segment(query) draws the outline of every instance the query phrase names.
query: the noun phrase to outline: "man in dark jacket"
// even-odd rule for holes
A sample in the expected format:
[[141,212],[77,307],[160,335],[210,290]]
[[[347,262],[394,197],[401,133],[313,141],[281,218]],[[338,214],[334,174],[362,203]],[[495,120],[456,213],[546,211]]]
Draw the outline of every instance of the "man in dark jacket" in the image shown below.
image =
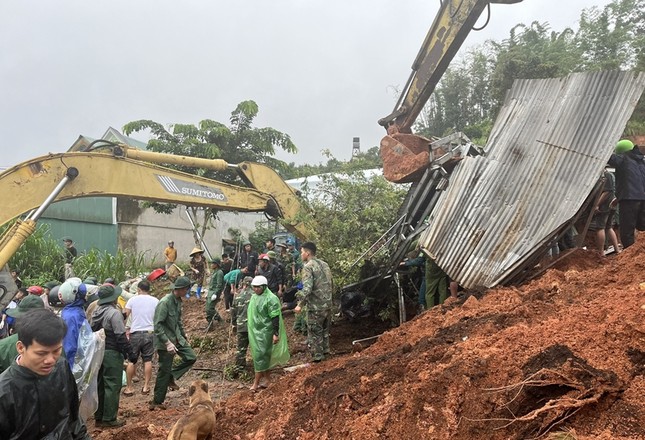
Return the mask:
[[95,414],[96,426],[108,428],[122,426],[126,423],[122,420],[117,420],[117,416],[122,383],[124,359],[129,358],[131,351],[131,347],[126,335],[124,317],[116,304],[122,289],[109,284],[104,284],[98,290],[98,307],[92,315],[91,324],[93,332],[104,328],[105,334],[105,352],[103,360],[98,376],[98,407]]
[[257,270],[258,275],[262,275],[266,278],[268,283],[267,286],[271,292],[281,298],[282,292],[282,274],[280,270],[276,265],[271,262],[270,257],[266,254],[260,255],[259,264]]
[[619,212],[620,234],[622,244],[625,249],[635,242],[634,233],[635,229],[645,230],[645,159],[640,149],[628,140],[620,140],[608,163],[616,169],[616,196],[619,201]]
[[252,276],[255,274],[258,261],[258,253],[252,250],[252,244],[248,241],[243,242],[243,249],[239,256],[237,268],[241,269],[243,274],[248,276]]
[[43,308],[27,311],[17,322],[19,337],[17,345],[19,356],[5,372],[0,375],[0,438],[4,440],[13,440],[37,438],[68,440],[87,440],[91,439],[79,414],[79,404],[77,387],[68,364],[61,356],[63,337],[66,331],[64,322],[52,312]]

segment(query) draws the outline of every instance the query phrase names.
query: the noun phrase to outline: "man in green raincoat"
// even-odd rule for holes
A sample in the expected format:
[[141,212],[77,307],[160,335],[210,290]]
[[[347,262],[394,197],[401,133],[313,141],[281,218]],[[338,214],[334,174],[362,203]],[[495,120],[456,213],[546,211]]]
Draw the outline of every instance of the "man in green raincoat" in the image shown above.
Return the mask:
[[276,295],[267,288],[267,279],[263,276],[256,276],[251,283],[254,294],[250,299],[247,311],[247,324],[249,341],[254,364],[255,376],[251,391],[256,391],[260,388],[267,388],[270,379],[269,370],[277,365],[287,363],[290,357],[285,329],[282,318],[280,301]]

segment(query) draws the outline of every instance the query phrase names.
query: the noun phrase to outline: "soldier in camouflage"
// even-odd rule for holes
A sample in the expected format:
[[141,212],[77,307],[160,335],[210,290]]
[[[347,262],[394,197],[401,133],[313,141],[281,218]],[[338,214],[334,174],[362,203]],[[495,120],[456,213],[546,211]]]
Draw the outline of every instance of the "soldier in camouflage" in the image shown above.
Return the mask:
[[246,366],[246,356],[249,344],[248,330],[247,325],[247,310],[249,302],[254,292],[251,287],[252,277],[248,276],[241,281],[241,290],[234,296],[231,312],[232,325],[237,334],[237,347],[235,363],[234,376],[238,376],[243,371]]
[[301,257],[304,265],[301,272],[303,288],[297,294],[299,301],[298,306],[294,309],[296,313],[300,313],[305,306],[308,335],[308,340],[314,362],[320,362],[330,353],[329,340],[329,332],[331,321],[332,291],[333,287],[331,271],[327,263],[320,259],[316,258],[316,245],[310,241],[301,245]]
[[279,253],[276,257],[277,262],[281,264],[283,268],[283,279],[286,290],[287,289],[293,286],[295,277],[295,265],[293,257],[287,250],[287,246],[284,242],[280,244],[276,245],[279,249]]

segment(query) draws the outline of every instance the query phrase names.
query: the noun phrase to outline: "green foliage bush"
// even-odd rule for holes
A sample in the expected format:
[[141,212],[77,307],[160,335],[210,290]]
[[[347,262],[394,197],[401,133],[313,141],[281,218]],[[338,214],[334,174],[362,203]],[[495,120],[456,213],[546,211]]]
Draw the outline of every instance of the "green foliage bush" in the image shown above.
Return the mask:
[[118,251],[115,256],[106,251],[94,248],[89,251],[78,256],[74,263],[74,271],[76,276],[83,279],[89,276],[96,276],[101,282],[109,277],[114,278],[117,282],[121,282],[140,273],[146,272],[150,269],[145,263],[145,251],[137,254],[129,252],[124,252]]
[[256,222],[255,230],[249,234],[249,240],[253,248],[256,252],[261,253],[265,247],[266,241],[267,240],[275,235],[276,231],[275,223],[271,222],[264,221]]
[[[356,171],[343,174],[330,174],[322,176],[322,182],[315,188],[304,190],[315,215],[311,222],[315,226],[313,239],[317,244],[319,256],[329,263],[337,287],[359,280],[358,268],[361,262],[352,268],[353,263],[374,243],[383,235],[396,220],[398,210],[405,195],[405,189],[400,185],[393,185],[380,175],[371,176],[360,171]],[[388,255],[380,255],[384,260]]]
[[64,249],[58,241],[51,238],[49,226],[42,224],[37,227],[34,233],[23,244],[12,257],[9,262],[10,269],[17,269],[21,271],[21,277],[25,285],[42,285],[47,282],[54,280],[61,280],[63,276],[65,260],[64,253]]
[[[62,281],[64,276],[64,266],[65,262],[64,247],[56,240],[51,237],[49,226],[45,224],[41,224],[12,257],[9,262],[10,268],[20,270],[24,285],[42,285],[49,281],[55,280]],[[95,248],[79,254],[74,263],[74,269],[75,275],[83,279],[89,276],[96,276],[101,282],[110,276],[120,282],[128,278],[127,273],[133,276],[151,269],[145,263],[145,253],[117,252],[116,256]]]

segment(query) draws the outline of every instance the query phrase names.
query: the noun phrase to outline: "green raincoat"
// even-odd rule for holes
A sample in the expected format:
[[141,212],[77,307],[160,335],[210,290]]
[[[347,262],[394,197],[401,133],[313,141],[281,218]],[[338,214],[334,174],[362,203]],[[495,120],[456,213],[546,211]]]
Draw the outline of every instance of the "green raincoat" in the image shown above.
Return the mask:
[[[266,371],[278,365],[285,364],[290,358],[287,337],[281,311],[281,305],[278,297],[266,287],[262,294],[253,294],[250,300],[247,311],[248,322],[247,322],[249,341],[254,364],[254,368],[256,372],[261,372]],[[279,342],[273,345],[273,329],[271,321],[275,316],[279,316]]]

